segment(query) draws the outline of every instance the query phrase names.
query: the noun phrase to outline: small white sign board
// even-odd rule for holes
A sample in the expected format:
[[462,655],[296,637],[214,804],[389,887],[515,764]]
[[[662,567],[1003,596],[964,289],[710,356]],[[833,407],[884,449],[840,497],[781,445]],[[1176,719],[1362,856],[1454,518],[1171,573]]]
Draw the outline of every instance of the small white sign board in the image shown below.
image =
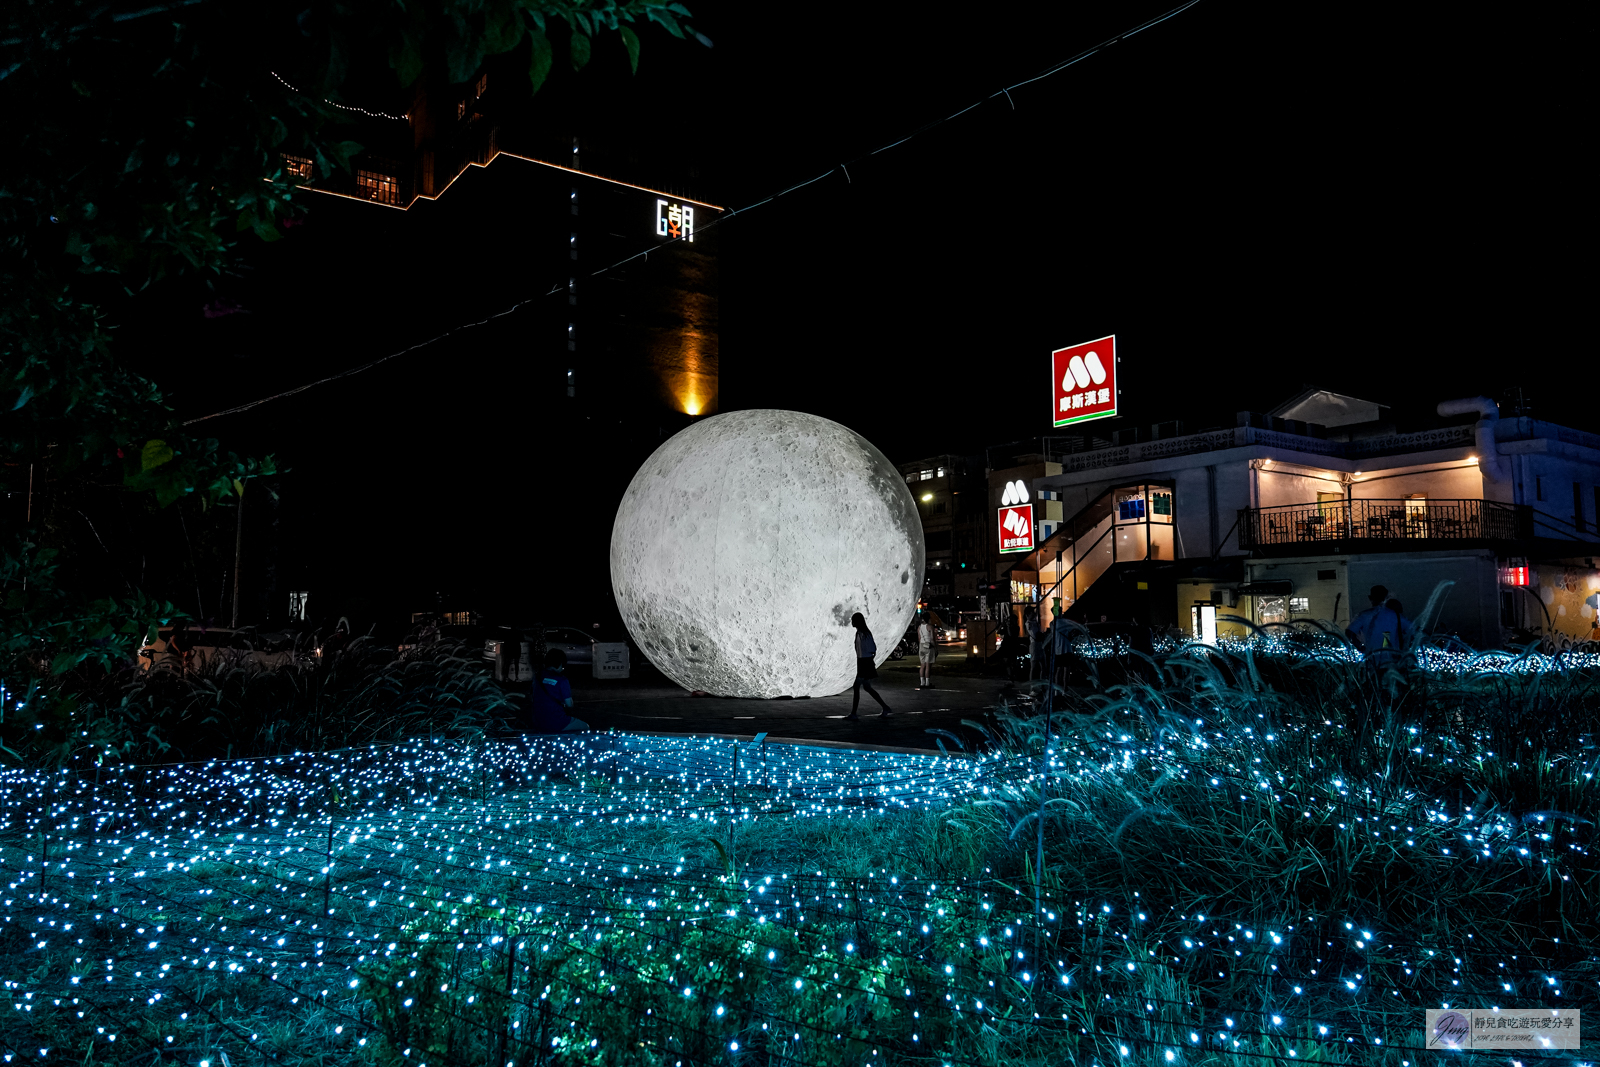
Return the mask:
[[628,679],[630,675],[630,662],[628,645],[624,642],[594,642],[592,646],[593,653],[592,666],[593,677],[597,679]]

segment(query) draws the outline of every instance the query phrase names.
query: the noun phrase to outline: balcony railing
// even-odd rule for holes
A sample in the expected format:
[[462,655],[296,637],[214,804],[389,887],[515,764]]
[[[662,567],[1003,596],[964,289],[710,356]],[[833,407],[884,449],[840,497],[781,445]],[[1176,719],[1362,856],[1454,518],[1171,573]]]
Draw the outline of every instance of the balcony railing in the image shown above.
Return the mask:
[[1525,540],[1533,537],[1533,517],[1531,507],[1478,499],[1441,500],[1389,499],[1360,499],[1240,510],[1240,540],[1243,548],[1333,542],[1389,542],[1491,540],[1506,541]]

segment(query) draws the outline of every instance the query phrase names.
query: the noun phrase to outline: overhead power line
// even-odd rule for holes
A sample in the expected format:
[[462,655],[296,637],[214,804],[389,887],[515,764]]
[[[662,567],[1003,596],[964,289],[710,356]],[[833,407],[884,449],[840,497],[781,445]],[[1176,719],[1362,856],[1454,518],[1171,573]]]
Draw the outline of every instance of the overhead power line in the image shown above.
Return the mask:
[[[1119,42],[1166,21],[1196,5],[1201,0],[1187,0],[1168,11],[1102,41],[1015,83],[1002,87],[972,103],[941,118],[935,119],[888,143],[829,168],[821,173],[728,212],[699,229],[702,233],[745,213],[771,203],[820,181],[839,170],[850,183],[848,165],[876,156],[956,119],[989,101],[1004,96],[1014,109],[1011,91],[1030,85],[1067,69]],[[556,295],[567,288],[564,283],[524,299],[482,320],[457,326],[435,336],[341,373],[241,405],[185,421],[185,426],[253,409],[269,402],[301,393],[317,386],[362,373],[398,357],[446,339],[460,332],[480,326],[511,314],[539,297]],[[648,255],[663,246],[656,245],[590,272],[589,276],[594,277]],[[682,242],[685,238],[681,236],[667,241],[667,245]]]

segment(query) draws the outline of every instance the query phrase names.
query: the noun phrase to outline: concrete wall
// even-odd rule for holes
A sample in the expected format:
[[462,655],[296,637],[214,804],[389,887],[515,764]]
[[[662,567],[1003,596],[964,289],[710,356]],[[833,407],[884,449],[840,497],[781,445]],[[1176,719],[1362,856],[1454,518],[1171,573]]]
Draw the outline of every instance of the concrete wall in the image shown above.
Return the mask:
[[1309,470],[1294,471],[1266,466],[1256,472],[1260,507],[1314,503],[1319,492],[1332,492],[1344,497],[1345,487],[1336,471],[1313,472]]
[[1349,586],[1358,610],[1367,606],[1367,593],[1373,585],[1381,584],[1389,588],[1390,596],[1402,600],[1406,616],[1417,619],[1440,581],[1454,580],[1456,584],[1445,592],[1435,618],[1429,620],[1427,629],[1434,634],[1455,634],[1476,648],[1497,648],[1503,643],[1500,624],[1498,566],[1492,551],[1450,553],[1396,553],[1349,556]]
[[[1327,623],[1341,633],[1351,619],[1351,587],[1349,579],[1349,556],[1326,555],[1293,559],[1253,560],[1246,564],[1247,581],[1289,580],[1293,587],[1291,597],[1305,597],[1309,602],[1307,611],[1291,613],[1290,620],[1313,620]],[[1259,597],[1241,598],[1239,614],[1260,624]],[[1357,610],[1367,605],[1363,596]]]
[[1577,641],[1600,641],[1600,623],[1596,609],[1600,604],[1600,570],[1588,564],[1587,560],[1565,562],[1541,563],[1534,566],[1531,583],[1544,607],[1539,626],[1559,647]]
[[1502,444],[1502,451],[1513,453],[1508,458],[1514,473],[1514,490],[1516,499],[1557,520],[1557,526],[1536,526],[1537,535],[1549,537],[1569,536],[1572,532],[1570,525],[1575,519],[1573,484],[1579,485],[1579,502],[1585,531],[1592,535],[1596,528],[1596,487],[1600,485],[1600,455],[1590,450],[1541,439],[1533,441]]
[[1416,494],[1426,494],[1429,499],[1485,499],[1486,481],[1478,464],[1469,463],[1442,469],[1391,475],[1380,473],[1353,476],[1351,495],[1353,499],[1394,499]]
[[[1434,634],[1456,634],[1473,647],[1488,648],[1501,646],[1499,569],[1493,554],[1484,550],[1454,553],[1383,553],[1252,560],[1246,563],[1246,581],[1288,581],[1292,588],[1289,596],[1307,598],[1306,610],[1291,613],[1290,620],[1315,620],[1343,632],[1355,614],[1369,606],[1368,591],[1379,583],[1389,588],[1390,596],[1401,600],[1407,617],[1417,619],[1440,581],[1455,581],[1443,594],[1427,629]],[[1600,569],[1548,568],[1556,577],[1551,581],[1578,590],[1547,594],[1572,600],[1557,629],[1574,639],[1587,639],[1592,630],[1600,638],[1595,609],[1581,602],[1600,590]],[[1204,580],[1184,580],[1177,585],[1176,606],[1181,626],[1187,629],[1190,609],[1195,602],[1213,600],[1215,584]],[[1219,614],[1234,614],[1260,624],[1259,598],[1244,596],[1235,610],[1219,609]],[[1558,618],[1557,608],[1551,608],[1551,618]]]
[[1218,550],[1212,539],[1226,540],[1222,550],[1226,554],[1239,555],[1237,531],[1233,529],[1239,508],[1250,507],[1250,472],[1245,449],[1184,457],[1159,464],[1143,464],[1123,469],[1121,477],[1107,478],[1104,469],[1038,478],[1033,483],[1035,490],[1042,488],[1060,492],[1063,517],[1068,519],[1108,489],[1156,481],[1171,481],[1174,486],[1175,535],[1178,558],[1208,557]]
[[[1217,598],[1216,590],[1220,587],[1233,586],[1238,583],[1218,583],[1201,579],[1197,580],[1184,580],[1177,583],[1176,594],[1177,625],[1187,632],[1192,630],[1192,607],[1200,602],[1215,602]],[[1218,622],[1218,636],[1243,638],[1249,636],[1251,630],[1243,624],[1223,621],[1223,617],[1251,618],[1250,598],[1241,598],[1235,607],[1217,606]],[[1192,634],[1198,639],[1200,634]]]

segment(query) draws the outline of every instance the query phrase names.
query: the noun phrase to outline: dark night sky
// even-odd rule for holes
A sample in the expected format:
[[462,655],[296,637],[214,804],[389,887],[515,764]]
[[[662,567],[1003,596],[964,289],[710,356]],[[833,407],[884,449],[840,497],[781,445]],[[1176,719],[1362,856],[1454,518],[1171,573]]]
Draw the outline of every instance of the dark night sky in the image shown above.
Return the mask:
[[[723,373],[726,406],[792,406],[839,419],[871,437],[896,459],[1017,438],[1045,429],[1048,350],[1115,331],[1124,357],[1125,409],[1136,423],[1183,417],[1191,426],[1230,422],[1235,409],[1267,407],[1311,383],[1406,406],[1482,391],[1506,401],[1519,385],[1541,415],[1595,428],[1574,333],[1577,278],[1558,249],[1575,191],[1574,145],[1545,138],[1541,121],[1563,96],[1560,56],[1518,54],[1501,46],[1532,26],[1386,15],[1381,27],[1352,9],[1203,3],[1070,69],[966,115],[832,178],[729,224],[725,235]],[[734,204],[817,173],[1162,11],[1164,4],[1036,5],[1007,26],[925,17],[908,24],[903,9],[879,6],[846,34],[772,36],[738,7],[710,20],[722,108],[706,117],[723,149],[716,175]]]
[[[1373,10],[1201,3],[1161,25],[874,157],[865,153],[1166,10],[1161,1],[1087,6],[1032,4],[979,20],[969,9],[872,5],[841,11],[715,2],[690,4],[714,49],[647,34],[639,77],[630,79],[617,42],[606,42],[588,71],[554,77],[541,104],[596,144],[625,145],[642,160],[635,178],[681,191],[737,208],[852,159],[849,168],[721,226],[721,408],[798,408],[846,423],[900,462],[936,452],[964,452],[1046,431],[1050,349],[1116,332],[1128,425],[1182,418],[1193,428],[1230,424],[1237,409],[1264,410],[1310,383],[1425,412],[1437,399],[1483,392],[1508,403],[1520,386],[1537,415],[1592,429],[1592,358],[1576,323],[1579,277],[1572,269],[1577,143],[1550,130],[1576,128],[1574,35],[1518,12],[1457,9],[1448,20]],[[365,552],[373,532],[350,525],[369,504],[433,485],[463,524],[518,529],[519,493],[473,495],[451,473],[500,463],[508,487],[531,457],[565,470],[582,464],[583,441],[484,439],[478,431],[517,413],[473,400],[510,373],[472,346],[443,346],[370,372],[359,380],[207,426],[231,447],[276,449],[303,473],[347,466],[304,534]],[[189,364],[148,345],[143,362],[189,416],[280,390],[424,338],[457,309],[434,309],[435,319],[380,323],[337,346],[297,345],[235,361],[221,374],[174,373]],[[509,241],[460,269],[511,278],[517,247]],[[403,486],[365,482],[394,459],[435,465]],[[488,534],[434,551],[461,559],[499,542]],[[477,388],[441,389],[441,372],[479,374]],[[1538,33],[1541,53],[1505,47]],[[256,260],[257,278],[275,270],[271,253]],[[632,472],[601,472],[620,489]],[[220,329],[253,330],[241,316]]]
[[[1235,409],[1267,407],[1311,383],[1401,405],[1484,391],[1506,403],[1519,386],[1542,416],[1593,428],[1576,331],[1577,274],[1559,250],[1571,225],[1577,144],[1547,134],[1568,96],[1560,41],[1536,56],[1502,47],[1535,27],[1468,13],[1450,20],[1313,7],[1294,11],[1210,0],[1043,81],[867,160],[861,155],[1165,10],[1159,2],[1023,6],[1002,24],[930,7],[868,5],[834,21],[743,3],[692,5],[715,49],[648,35],[640,76],[630,79],[614,41],[583,74],[558,76],[547,90],[551,109],[577,112],[586,137],[628,144],[663,174],[697,173],[690,191],[737,208],[854,158],[848,183],[842,172],[725,224],[722,234],[722,406],[802,408],[852,425],[898,459],[1012,439],[1046,430],[1048,350],[1115,331],[1123,357],[1125,410],[1134,424],[1181,417],[1194,426],[1230,422]],[[318,361],[317,371],[381,354],[352,351]],[[255,372],[235,385],[240,399],[269,381]],[[373,388],[406,387],[397,374]]]

